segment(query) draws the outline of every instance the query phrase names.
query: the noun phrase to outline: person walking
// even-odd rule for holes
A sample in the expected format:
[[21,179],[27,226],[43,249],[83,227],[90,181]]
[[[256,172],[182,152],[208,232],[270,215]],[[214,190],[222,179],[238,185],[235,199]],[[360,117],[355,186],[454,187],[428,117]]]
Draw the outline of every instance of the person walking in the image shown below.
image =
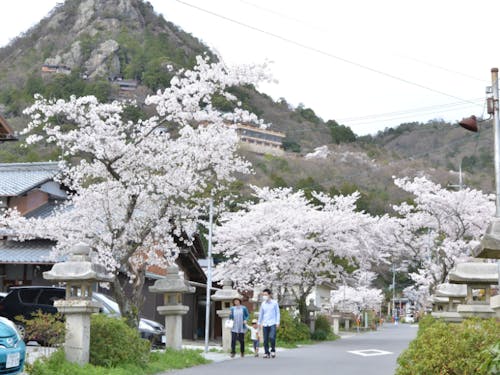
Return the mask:
[[[276,353],[275,347],[276,343],[276,332],[279,327],[280,321],[280,312],[278,303],[272,297],[272,293],[270,289],[263,289],[262,296],[263,301],[260,308],[258,323],[263,330],[264,352],[264,358],[276,358]],[[269,351],[269,343],[271,347]]]
[[247,321],[249,317],[249,313],[247,308],[241,304],[242,302],[240,298],[233,298],[233,305],[230,309],[229,319],[233,321],[232,333],[231,338],[231,358],[234,358],[236,351],[236,341],[239,341],[241,357],[244,357],[244,352],[245,350],[244,345],[246,328]]
[[258,321],[254,318],[252,321],[252,326],[249,328],[251,333],[251,338],[253,345],[254,353],[255,357],[258,357],[260,336],[258,325]]

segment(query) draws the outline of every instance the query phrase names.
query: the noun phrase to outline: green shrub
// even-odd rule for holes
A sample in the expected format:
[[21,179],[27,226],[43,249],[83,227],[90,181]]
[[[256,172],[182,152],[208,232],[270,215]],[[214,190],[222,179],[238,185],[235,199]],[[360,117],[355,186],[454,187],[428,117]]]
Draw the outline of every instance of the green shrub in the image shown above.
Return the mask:
[[486,374],[491,375],[500,374],[500,340],[496,344],[484,350],[483,354],[486,359],[480,367],[480,371],[482,371]]
[[430,315],[426,315],[419,319],[419,327],[418,332],[419,336],[421,334],[430,327],[436,322],[436,319]]
[[458,324],[448,323],[438,320],[424,318],[420,321],[421,326],[416,339],[411,342],[408,349],[401,354],[398,359],[398,368],[396,374],[401,375],[429,374],[458,375],[474,374],[478,375],[485,374],[491,374],[484,364],[489,362],[488,367],[493,368],[495,361],[495,353],[487,349],[498,342],[500,335],[500,323],[493,319],[486,320],[470,319]]
[[320,341],[324,341],[328,339],[328,334],[325,330],[321,329],[316,329],[311,335],[311,339]]
[[282,341],[287,343],[291,343],[308,340],[310,337],[309,327],[298,320],[293,318],[287,310],[281,310],[281,318],[280,327],[277,335],[278,339]]
[[314,340],[324,341],[325,340],[332,340],[336,338],[333,333],[330,322],[329,322],[328,318],[324,315],[318,315],[316,319],[315,326],[315,330],[311,337]]
[[321,314],[317,316],[315,324],[315,330],[318,331],[318,330],[323,331],[327,333],[327,335],[333,333],[330,322],[326,316]]
[[107,367],[113,367],[119,364],[128,363],[133,363],[137,365],[146,364],[149,359],[150,349],[150,344],[147,340],[141,339],[137,330],[130,327],[121,319],[108,317],[103,314],[94,314],[91,318],[90,351],[90,363],[95,365]]
[[60,313],[52,314],[46,314],[39,310],[32,313],[32,318],[26,319],[22,316],[17,316],[16,319],[24,328],[24,341],[36,341],[43,346],[53,347],[58,346],[64,342],[65,336],[65,322],[62,315]]

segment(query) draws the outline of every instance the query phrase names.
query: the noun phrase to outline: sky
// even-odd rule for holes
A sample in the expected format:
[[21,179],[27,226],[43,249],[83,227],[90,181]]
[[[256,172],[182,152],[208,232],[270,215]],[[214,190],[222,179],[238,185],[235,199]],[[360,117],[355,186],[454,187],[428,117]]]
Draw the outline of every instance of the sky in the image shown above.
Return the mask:
[[[437,119],[454,122],[471,115],[487,117],[485,110],[485,88],[491,85],[491,68],[500,66],[499,31],[500,0],[421,0],[417,1],[397,0],[307,0],[149,0],[156,11],[218,52],[227,64],[271,62],[271,72],[276,82],[259,85],[258,89],[276,99],[283,98],[294,107],[301,104],[314,110],[317,115],[326,121],[332,119],[351,128],[358,135],[373,134],[388,127],[415,121],[422,122]],[[33,26],[61,0],[0,0],[2,19],[0,23],[0,46],[6,45],[11,39]]]

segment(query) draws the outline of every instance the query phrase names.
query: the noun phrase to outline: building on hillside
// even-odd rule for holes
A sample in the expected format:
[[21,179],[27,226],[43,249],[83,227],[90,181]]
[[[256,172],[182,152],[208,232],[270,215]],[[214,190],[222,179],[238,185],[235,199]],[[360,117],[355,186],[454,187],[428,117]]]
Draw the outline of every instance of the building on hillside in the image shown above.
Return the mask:
[[17,136],[15,135],[14,131],[7,122],[5,118],[0,115],[0,143],[7,141],[14,141],[18,140]]
[[[68,190],[54,180],[59,172],[58,163],[46,162],[44,163],[22,163],[0,164],[0,210],[15,208],[25,217],[46,218],[53,214],[55,209],[68,198]],[[42,238],[25,241],[18,241],[14,233],[4,229],[0,229],[0,291],[8,291],[8,287],[24,285],[53,285],[50,281],[43,279],[43,272],[50,270],[55,262],[63,260],[51,258],[50,253],[56,243],[50,240]],[[199,258],[204,256],[204,251],[202,243],[198,237],[193,237],[191,245],[183,248],[177,260],[180,270],[184,272],[186,279],[196,287],[196,293],[184,296],[184,304],[190,307],[189,313],[183,317],[183,338],[192,340],[200,337],[204,331],[206,280],[205,274],[198,262]],[[149,292],[149,286],[153,285],[156,279],[164,277],[166,273],[164,269],[157,267],[150,267],[147,272],[143,293],[146,299],[144,304],[142,313],[143,317],[165,323],[155,308],[163,304],[163,296]],[[109,289],[100,289],[104,294],[110,294]],[[216,313],[214,306],[212,315]]]
[[42,75],[43,74],[64,74],[69,75],[71,72],[71,68],[65,65],[57,64],[43,64],[41,68]]
[[275,155],[280,155],[284,153],[283,144],[283,140],[287,137],[285,133],[264,129],[254,125],[246,124],[236,124],[236,130],[243,146],[256,153],[269,153]]
[[113,83],[118,86],[121,91],[134,91],[137,89],[138,85],[138,81],[136,80],[129,80],[119,79],[113,82]]

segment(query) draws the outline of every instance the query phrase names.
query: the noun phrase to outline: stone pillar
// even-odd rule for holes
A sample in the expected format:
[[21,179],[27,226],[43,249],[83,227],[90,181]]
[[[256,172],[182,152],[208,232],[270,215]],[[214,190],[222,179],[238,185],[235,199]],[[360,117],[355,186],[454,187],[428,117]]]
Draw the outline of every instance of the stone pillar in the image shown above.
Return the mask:
[[490,300],[490,306],[493,311],[495,311],[495,317],[498,319],[500,319],[500,294],[494,296],[492,296]]
[[53,303],[60,313],[64,314],[66,319],[66,333],[64,347],[66,359],[71,362],[81,365],[87,364],[89,360],[90,332],[90,315],[99,312],[99,303],[92,301],[84,301],[58,300]]
[[212,296],[212,300],[216,301],[220,301],[222,305],[222,309],[216,311],[217,315],[221,318],[222,322],[222,346],[224,351],[230,350],[231,338],[231,329],[226,328],[226,322],[229,317],[231,304],[234,298],[243,298],[236,290],[232,288],[232,281],[227,279],[223,281],[223,288],[216,291],[216,293]]
[[344,323],[344,327],[345,331],[349,331],[350,327],[350,320],[349,318],[345,318]]
[[156,281],[153,286],[148,287],[151,293],[164,293],[164,305],[156,307],[159,314],[165,316],[165,323],[166,339],[165,348],[171,348],[177,350],[182,349],[182,318],[189,310],[189,306],[182,305],[182,297],[183,293],[194,293],[195,288],[187,285],[182,272],[181,273],[176,265],[172,265],[167,268],[167,273],[166,277]]
[[333,322],[333,333],[336,335],[340,334],[339,333],[339,323],[341,316],[340,314],[334,314],[336,313],[332,314]]
[[113,280],[113,275],[109,274],[102,265],[92,263],[90,259],[90,247],[83,243],[79,243],[69,252],[70,256],[68,261],[55,264],[50,271],[44,272],[43,277],[46,279],[66,283],[66,300],[55,301],[54,305],[66,318],[66,332],[64,348],[66,359],[71,362],[81,365],[88,363],[89,359],[90,329],[90,315],[99,311],[100,304],[92,300],[92,287],[95,282],[102,281],[108,282]]

